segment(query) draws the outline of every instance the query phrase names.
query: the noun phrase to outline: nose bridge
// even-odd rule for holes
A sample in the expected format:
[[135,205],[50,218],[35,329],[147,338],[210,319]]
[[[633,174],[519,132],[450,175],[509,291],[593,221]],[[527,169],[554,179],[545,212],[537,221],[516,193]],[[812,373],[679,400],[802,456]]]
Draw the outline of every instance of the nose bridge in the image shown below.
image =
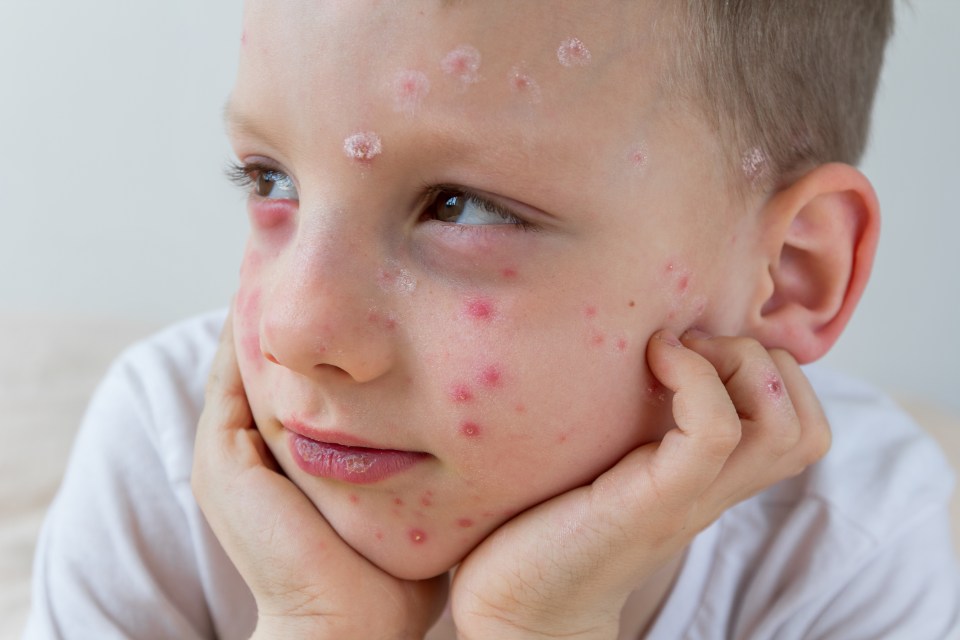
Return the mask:
[[382,292],[376,285],[377,261],[374,238],[362,238],[361,225],[350,225],[342,214],[336,213],[330,218],[301,225],[296,236],[277,258],[264,289],[261,340],[266,357],[274,363],[308,376],[317,376],[338,369],[358,381],[368,381],[383,375],[392,365],[392,346],[387,335],[372,331],[371,309],[383,304],[379,297]]

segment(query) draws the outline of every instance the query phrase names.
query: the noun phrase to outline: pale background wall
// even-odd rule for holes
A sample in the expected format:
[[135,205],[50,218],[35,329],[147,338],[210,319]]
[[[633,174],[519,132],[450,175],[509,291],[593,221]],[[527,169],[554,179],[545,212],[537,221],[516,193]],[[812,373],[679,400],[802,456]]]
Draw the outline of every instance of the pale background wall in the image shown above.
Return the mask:
[[[84,2],[65,0],[0,1],[0,312],[125,318],[155,326],[226,303],[234,284],[246,226],[241,196],[221,177],[229,153],[220,122],[220,111],[232,81],[240,26],[240,3],[234,0],[95,0]],[[960,412],[960,250],[960,206],[954,193],[960,184],[960,3],[955,0],[915,0],[912,7],[900,11],[898,33],[891,47],[877,107],[873,142],[863,170],[873,179],[885,208],[884,232],[875,278],[851,327],[828,361],[834,366],[860,375],[904,396],[931,399]]]

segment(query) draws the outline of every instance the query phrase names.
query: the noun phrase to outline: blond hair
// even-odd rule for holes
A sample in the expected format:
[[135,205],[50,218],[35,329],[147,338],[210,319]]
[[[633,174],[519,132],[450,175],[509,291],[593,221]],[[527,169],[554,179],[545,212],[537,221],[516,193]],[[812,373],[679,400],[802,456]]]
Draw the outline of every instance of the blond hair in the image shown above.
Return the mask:
[[835,161],[857,165],[866,147],[874,98],[885,48],[893,27],[893,0],[677,0],[666,3],[679,11],[674,16],[683,39],[674,62],[673,85],[714,125],[728,149],[730,164],[756,186],[775,188],[815,165]]

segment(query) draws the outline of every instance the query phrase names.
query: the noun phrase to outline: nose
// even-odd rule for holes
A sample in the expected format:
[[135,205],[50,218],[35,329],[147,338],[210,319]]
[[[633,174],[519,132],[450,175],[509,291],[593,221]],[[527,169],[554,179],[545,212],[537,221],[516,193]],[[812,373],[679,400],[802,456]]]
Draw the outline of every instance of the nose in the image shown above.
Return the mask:
[[265,285],[260,328],[261,344],[266,359],[307,377],[318,379],[344,374],[356,382],[369,382],[386,374],[393,366],[395,344],[390,330],[381,319],[389,316],[377,310],[385,308],[384,292],[376,286],[376,267],[366,265],[362,255],[341,243],[338,248],[331,243],[319,244],[306,239],[292,247],[277,259]]

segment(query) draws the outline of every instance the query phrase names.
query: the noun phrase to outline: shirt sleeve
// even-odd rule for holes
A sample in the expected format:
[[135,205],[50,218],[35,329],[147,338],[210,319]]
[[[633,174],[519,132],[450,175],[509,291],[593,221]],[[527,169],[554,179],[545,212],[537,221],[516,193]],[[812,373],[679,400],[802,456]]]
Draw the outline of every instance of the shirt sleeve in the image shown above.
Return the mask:
[[175,495],[177,490],[165,470],[148,406],[145,382],[126,358],[113,367],[96,392],[81,424],[61,487],[49,510],[38,543],[34,565],[31,610],[25,634],[26,639],[77,638],[207,638],[215,636],[194,557],[187,518]]

